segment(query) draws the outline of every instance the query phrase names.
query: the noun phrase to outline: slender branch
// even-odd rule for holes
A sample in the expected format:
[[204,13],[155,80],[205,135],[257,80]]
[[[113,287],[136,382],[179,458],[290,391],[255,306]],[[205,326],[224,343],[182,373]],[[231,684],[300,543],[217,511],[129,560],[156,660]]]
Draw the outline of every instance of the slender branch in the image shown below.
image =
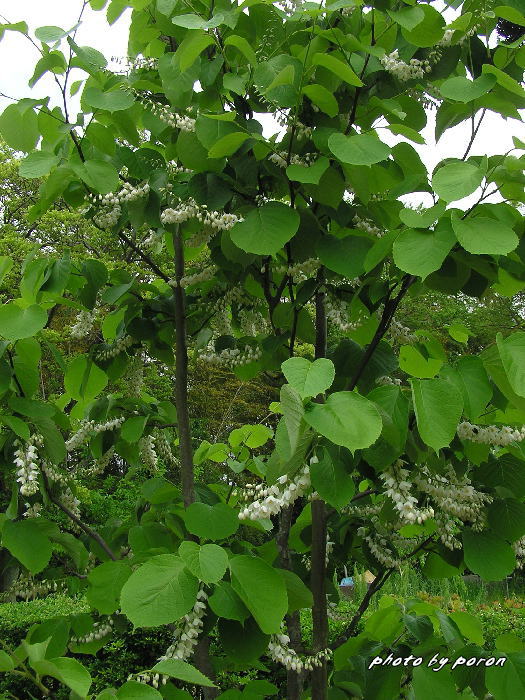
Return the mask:
[[416,276],[406,275],[403,280],[400,292],[394,299],[390,298],[391,291],[387,296],[382,316],[379,325],[371,342],[368,346],[363,356],[353,377],[347,386],[347,390],[353,391],[360,379],[379,343],[387,331],[401,301],[407,292],[409,288],[416,280]]
[[486,113],[486,108],[484,108],[481,113],[480,118],[476,126],[474,126],[475,116],[473,113],[472,118],[472,127],[471,136],[465,152],[462,158],[462,161],[466,159],[471,149],[483,119]]
[[55,496],[52,493],[47,478],[44,474],[43,477],[47,493],[50,501],[66,514],[81,530],[91,538],[96,541],[112,561],[117,561],[117,558],[107,543],[100,534],[80,520],[76,515]]
[[390,568],[385,570],[378,575],[370,585],[358,609],[344,632],[331,646],[332,649],[336,649],[344,643],[355,634],[357,627],[362,616],[369,606],[372,598],[375,593],[380,590],[395,570],[395,568]]
[[[313,630],[313,652],[316,653],[326,648],[328,644],[328,623],[326,589],[326,546],[327,534],[325,501],[316,498],[312,503],[311,585],[313,600],[312,614]],[[316,318],[315,359],[326,357],[327,341],[327,322],[325,302],[324,279],[324,269],[320,268],[317,277],[319,288],[315,298]],[[312,697],[318,700],[327,700],[327,666],[325,660],[321,666],[317,666],[312,672]],[[324,401],[323,395],[316,397],[316,401],[320,402]]]
[[162,272],[162,271],[151,258],[134,243],[126,234],[121,231],[118,234],[120,239],[126,243],[131,249],[139,255],[144,262],[146,262],[153,271],[166,282],[169,282],[169,277]]

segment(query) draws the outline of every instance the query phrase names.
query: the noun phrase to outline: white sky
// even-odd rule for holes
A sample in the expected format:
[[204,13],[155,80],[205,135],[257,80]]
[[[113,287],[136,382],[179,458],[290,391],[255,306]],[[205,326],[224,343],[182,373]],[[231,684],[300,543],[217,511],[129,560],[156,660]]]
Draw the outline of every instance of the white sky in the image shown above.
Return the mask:
[[[0,65],[2,69],[0,76],[0,92],[15,98],[30,96],[38,98],[49,95],[57,102],[57,88],[52,78],[47,75],[42,78],[32,91],[27,85],[38,56],[36,49],[20,34],[8,31],[0,43]],[[31,30],[44,25],[56,25],[66,30],[75,25],[82,4],[80,0],[0,0],[0,15],[4,15],[10,22],[26,20]],[[114,56],[126,56],[127,36],[130,15],[128,10],[111,28],[107,23],[104,12],[96,12],[87,7],[76,40],[79,45],[87,45],[99,49],[108,59]],[[447,157],[462,157],[470,136],[470,122],[466,122],[446,131],[437,145],[434,140],[434,124],[435,111],[428,112],[428,124],[422,132],[427,145],[413,144],[430,172],[439,161]],[[513,134],[525,142],[525,125],[515,120],[506,120],[492,112],[487,112],[472,148],[471,155],[485,155],[502,154],[512,148]],[[380,130],[381,139],[392,145],[403,139],[395,137],[385,130]],[[464,207],[477,198],[473,195],[460,202],[455,202],[453,206]],[[0,97],[0,109],[4,108],[10,102]],[[73,74],[72,81],[85,75],[80,70],[77,76]],[[272,130],[270,121],[264,130]]]

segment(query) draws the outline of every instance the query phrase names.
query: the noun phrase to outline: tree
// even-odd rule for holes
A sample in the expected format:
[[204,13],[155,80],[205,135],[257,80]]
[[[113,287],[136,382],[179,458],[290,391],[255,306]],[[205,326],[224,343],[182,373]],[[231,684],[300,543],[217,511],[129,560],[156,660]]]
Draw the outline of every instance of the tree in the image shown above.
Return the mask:
[[[414,560],[428,577],[448,577],[468,568],[488,580],[501,579],[522,564],[525,532],[523,332],[497,335],[496,343],[476,355],[448,354],[439,340],[402,327],[395,317],[404,298],[416,303],[430,291],[481,299],[496,286],[523,279],[523,221],[516,204],[523,201],[523,142],[501,156],[472,155],[479,126],[488,110],[516,120],[525,103],[521,38],[493,47],[489,40],[499,20],[525,23],[517,0],[493,9],[478,0],[456,1],[457,16],[449,23],[432,3],[338,1],[329,5],[200,3],[190,11],[176,0],[90,1],[113,22],[127,5],[133,8],[127,69],[113,74],[99,51],[76,44],[75,31],[43,26],[34,33],[41,55],[32,80],[53,72],[64,103],[53,108],[47,99],[25,99],[8,106],[0,117],[0,131],[10,148],[27,153],[19,167],[23,177],[44,178],[28,217],[35,222],[60,198],[141,263],[137,274],[97,259],[34,258],[25,265],[18,297],[0,306],[3,468],[15,478],[11,502],[1,522],[6,567],[16,561],[33,575],[47,571],[54,543],[65,549],[78,576],[84,576],[89,553],[95,565],[82,581],[97,621],[66,620],[58,632],[47,627],[31,631],[21,648],[4,652],[2,667],[26,678],[48,697],[52,678],[88,698],[92,679],[74,655],[105,642],[114,624],[150,627],[175,624],[173,643],[153,669],[130,669],[132,679],[117,691],[105,690],[97,697],[159,697],[158,687],[184,686],[211,698],[221,692],[213,684],[216,667],[254,669],[262,656],[287,670],[286,688],[279,689],[261,677],[243,692],[230,688],[222,697],[259,697],[278,692],[292,699],[423,697],[430,687],[451,698],[464,691],[506,699],[522,695],[521,652],[487,662],[474,677],[466,672],[467,659],[482,656],[480,631],[470,615],[445,615],[428,605],[390,601],[360,627],[370,600],[404,561]],[[263,373],[280,383],[280,402],[270,404],[276,430],[263,422],[234,429],[222,443],[212,434],[194,450],[188,398],[188,352],[230,368],[244,381]],[[102,472],[114,453],[130,469],[179,461],[178,471],[144,480],[140,501],[125,523],[98,530],[83,519],[75,493],[86,469]],[[39,395],[40,340],[51,307],[77,308],[76,334],[90,333],[96,308],[104,309],[103,338],[66,362],[57,354],[65,394],[54,401]],[[365,564],[377,574],[343,635],[328,639],[327,594],[335,593],[333,580],[348,561]],[[437,137],[459,122],[472,120],[472,136],[462,157],[442,161],[430,176],[410,141],[420,142],[428,99],[437,104]],[[140,371],[152,359],[175,371],[173,402],[141,391]],[[81,118],[70,121],[67,97],[73,68],[84,72],[70,88],[81,93]],[[400,196],[429,191],[435,205],[420,212],[403,206]],[[37,513],[41,502],[59,508],[72,524],[64,530]],[[312,607],[313,645],[305,650],[297,610]],[[259,114],[276,117],[282,130],[267,139]],[[427,663],[433,654],[455,660],[437,675]],[[199,467],[210,461],[224,466],[214,484]],[[380,137],[383,128],[406,139],[391,148]],[[474,192],[480,196],[466,211],[453,205]],[[329,326],[344,334],[335,347],[327,347]],[[22,22],[2,27],[29,35]],[[175,428],[176,444],[164,437]],[[113,391],[121,377],[127,388]]]

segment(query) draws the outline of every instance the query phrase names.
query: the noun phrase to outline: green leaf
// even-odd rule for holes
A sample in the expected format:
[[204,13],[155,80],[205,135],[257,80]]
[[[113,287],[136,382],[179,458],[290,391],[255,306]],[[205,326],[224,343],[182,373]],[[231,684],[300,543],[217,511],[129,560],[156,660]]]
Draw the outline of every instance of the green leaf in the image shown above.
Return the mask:
[[442,376],[453,383],[462,395],[464,403],[464,412],[467,418],[471,421],[475,421],[485,410],[488,403],[492,397],[493,392],[485,369],[482,361],[479,357],[471,356],[463,356],[458,360],[453,368],[446,366],[441,371]]
[[93,608],[97,609],[100,613],[109,615],[113,613],[118,609],[121,591],[124,584],[131,575],[131,568],[126,562],[118,561],[108,561],[91,570],[88,575],[88,582],[89,586],[86,596],[88,601]]
[[179,15],[175,16],[171,18],[172,23],[178,26],[183,27],[189,29],[203,29],[206,25],[206,20],[199,16],[190,12],[189,14]]
[[440,201],[435,205],[427,210],[417,211],[409,208],[401,210],[399,214],[399,217],[406,226],[413,228],[422,228],[427,229],[445,212],[446,204],[444,201]]
[[466,103],[477,99],[491,90],[496,83],[495,75],[484,74],[472,81],[463,76],[457,76],[447,79],[440,87],[440,91],[443,97],[460,102]]
[[[129,680],[120,687],[115,695],[111,696],[119,699],[117,700],[161,700],[162,696],[159,691],[149,685],[133,680]],[[108,698],[104,698],[104,700],[111,700]]]
[[83,90],[82,100],[89,106],[95,109],[100,109],[111,112],[111,113],[128,109],[133,105],[135,101],[132,93],[119,88],[111,91],[103,92],[100,88],[91,86]]
[[184,72],[192,66],[203,50],[215,42],[213,37],[200,29],[195,31],[189,31],[178,48],[175,54],[175,59],[178,63],[181,72]]
[[412,395],[419,434],[424,442],[437,452],[441,448],[449,445],[453,439],[462,414],[463,402],[461,395],[449,382],[439,379],[411,379]]
[[10,671],[15,667],[15,663],[11,657],[4,651],[0,651],[0,672],[4,673]]
[[43,26],[35,29],[35,37],[40,41],[44,43],[53,43],[67,36],[68,32],[56,26]]
[[102,160],[88,160],[74,168],[78,175],[86,184],[102,194],[107,194],[118,189],[119,185],[119,180],[118,173],[114,166],[107,162]]
[[290,384],[286,384],[281,387],[280,396],[280,406],[283,414],[287,432],[290,452],[290,457],[295,453],[298,447],[302,431],[304,412],[304,408],[300,394]]
[[244,56],[251,65],[255,67],[257,64],[257,58],[255,52],[249,42],[243,37],[236,35],[229,35],[224,41],[224,47],[233,46],[239,50]]
[[473,254],[506,254],[512,251],[517,247],[519,240],[515,232],[501,221],[480,216],[470,217],[462,220],[455,216],[451,220],[457,239],[464,249]]
[[483,74],[488,74],[496,77],[498,85],[507,90],[513,94],[523,98],[525,97],[525,89],[513,78],[508,74],[491,64],[487,63],[483,63],[482,70]]
[[463,533],[463,547],[465,563],[470,570],[478,574],[486,581],[499,581],[513,572],[516,566],[516,558],[511,545],[498,535],[490,531],[476,532],[466,528]]
[[356,165],[371,165],[387,159],[391,151],[390,147],[379,140],[375,135],[366,133],[351,136],[347,136],[341,133],[334,133],[329,137],[328,142],[329,149],[341,162]]
[[218,616],[222,618],[243,622],[249,617],[250,613],[238,595],[227,581],[222,581],[216,585],[213,593],[209,598],[209,604],[212,611]]
[[429,47],[438,43],[443,38],[445,21],[443,17],[437,10],[426,4],[417,6],[424,12],[424,19],[420,21],[411,29],[402,26],[402,34],[408,43],[412,44],[419,47]]
[[194,542],[188,541],[183,541],[179,548],[179,555],[193,575],[203,582],[208,584],[220,581],[223,577],[228,566],[228,556],[225,550],[220,546],[213,544],[206,544],[201,546]]
[[211,158],[221,158],[226,156],[230,156],[236,152],[245,141],[251,137],[251,134],[243,132],[234,132],[221,137],[209,150],[207,155]]
[[40,676],[50,676],[55,678],[75,692],[79,697],[86,697],[91,686],[92,680],[89,672],[80,662],[75,659],[67,657],[32,662],[32,666]]
[[157,673],[167,675],[171,677],[193,685],[197,685],[209,687],[216,687],[213,682],[193,666],[183,661],[175,659],[166,659],[156,664],[151,670]]
[[48,174],[59,162],[59,157],[44,151],[37,151],[30,154],[20,163],[19,172],[21,176],[29,179],[41,177]]
[[312,58],[312,64],[316,66],[321,66],[327,69],[336,75],[336,77],[344,81],[352,86],[358,87],[363,85],[363,83],[353,70],[347,64],[330,54],[324,53],[316,53]]
[[319,84],[313,84],[303,87],[303,92],[319,109],[330,117],[335,117],[339,112],[339,105],[333,94],[323,86]]
[[430,357],[423,346],[405,345],[400,347],[399,358],[399,368],[404,372],[419,379],[426,379],[435,377],[440,370],[443,364],[443,358]]
[[455,622],[463,636],[469,641],[479,645],[484,645],[483,629],[481,620],[466,612],[459,611],[455,612],[449,613],[449,618]]
[[23,309],[16,304],[11,302],[0,306],[0,336],[11,341],[30,337],[35,335],[46,326],[48,318],[47,313],[41,306],[34,304]]
[[246,252],[262,255],[274,255],[294,236],[299,227],[300,220],[297,211],[280,202],[271,202],[251,211],[242,222],[237,223],[231,230],[231,239],[235,245]]
[[274,634],[279,632],[281,623],[288,608],[288,602],[285,584],[279,572],[260,558],[244,555],[233,557],[230,561],[231,576],[233,589],[237,592],[255,619],[261,630],[267,634]]
[[329,159],[323,156],[318,159],[311,166],[306,166],[295,164],[287,166],[286,173],[290,180],[302,183],[311,184],[318,184],[323,174],[329,166]]
[[511,542],[515,542],[525,534],[525,504],[515,499],[498,499],[489,505],[487,514],[488,518],[488,522],[493,532],[498,535]]
[[280,569],[279,572],[283,578],[286,586],[288,601],[288,614],[291,614],[296,611],[307,608],[311,608],[313,603],[312,593],[299,576],[291,571]]
[[12,104],[5,109],[0,116],[0,134],[8,145],[16,151],[30,152],[35,146],[39,138],[39,134],[37,117],[33,109],[21,109],[18,104]]
[[357,393],[345,391],[331,394],[325,404],[316,404],[312,403],[306,406],[305,417],[306,422],[316,430],[334,443],[348,448],[353,452],[357,449],[367,448],[374,443],[381,433],[382,423],[379,411],[372,402]]
[[323,449],[319,456],[319,462],[310,462],[310,472],[312,485],[319,494],[323,500],[339,510],[344,506],[348,505],[355,491],[355,486],[353,481],[346,469],[342,460],[336,455],[331,455],[328,450]]
[[2,532],[2,545],[8,549],[12,555],[22,563],[24,567],[34,574],[38,573],[46,567],[50,559],[52,551],[52,547],[49,539],[42,531],[37,523],[30,519],[26,520],[15,521],[9,520],[5,522]]
[[519,396],[525,397],[525,332],[516,332],[504,338],[501,333],[497,333],[497,345],[499,353],[506,375],[513,390]]
[[323,235],[318,244],[316,251],[322,263],[329,269],[351,280],[360,275],[364,272],[366,258],[373,244],[371,240],[364,236],[358,236],[350,235],[340,238],[330,235]]
[[456,237],[448,220],[444,220],[432,231],[426,231],[415,229],[407,229],[401,232],[393,244],[393,255],[396,266],[405,272],[419,276],[424,279],[433,272],[440,269],[447,256],[456,243]]
[[414,694],[414,700],[428,700],[428,698],[435,696],[442,700],[457,700],[458,696],[454,680],[447,666],[436,673],[434,669],[421,666],[414,669],[412,686]]
[[147,416],[134,416],[125,420],[121,427],[120,437],[128,443],[136,443],[142,437],[148,418]]
[[448,203],[454,201],[462,199],[471,194],[478,188],[482,181],[484,176],[483,170],[474,164],[461,161],[448,163],[436,170],[432,178],[432,187],[439,197]]
[[313,397],[323,393],[332,385],[335,377],[335,369],[332,361],[325,358],[319,358],[313,362],[301,357],[294,357],[287,360],[281,365],[283,373],[291,386],[298,391],[302,398]]
[[4,280],[5,276],[9,273],[13,266],[13,259],[8,256],[0,256],[0,284]]
[[523,697],[525,693],[525,684],[522,679],[523,675],[522,668],[524,664],[520,661],[524,658],[522,653],[516,656],[521,663],[515,665],[509,657],[503,667],[498,667],[494,666],[486,668],[485,673],[485,684],[492,697],[498,700],[512,700]]
[[424,137],[416,130],[404,124],[392,124],[387,127],[391,133],[395,135],[400,135],[416,143],[422,144],[426,144]]
[[141,627],[154,627],[174,622],[182,617],[192,609],[195,603],[198,589],[198,580],[188,572],[184,563],[181,558],[173,554],[162,554],[153,557],[135,571],[123,586],[120,599],[122,612],[130,619],[134,626]]
[[89,358],[85,355],[79,355],[69,364],[64,379],[64,385],[68,394],[75,400],[87,402],[95,398],[108,384],[108,375],[102,370]]
[[410,31],[412,30],[425,19],[425,14],[421,8],[415,6],[413,7],[406,7],[398,11],[387,10],[388,15],[399,25]]
[[194,534],[203,539],[218,540],[225,539],[237,532],[239,525],[239,521],[236,512],[231,508],[225,504],[221,503],[214,505],[209,505],[201,502],[197,502],[190,505],[186,510],[183,517],[185,521],[186,526],[190,533]]

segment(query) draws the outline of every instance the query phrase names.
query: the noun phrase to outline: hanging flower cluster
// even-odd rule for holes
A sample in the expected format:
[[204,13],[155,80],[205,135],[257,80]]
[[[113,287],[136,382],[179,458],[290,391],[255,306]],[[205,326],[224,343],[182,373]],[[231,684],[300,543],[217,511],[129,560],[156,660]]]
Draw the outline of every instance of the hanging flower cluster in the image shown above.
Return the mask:
[[240,326],[244,334],[255,337],[260,333],[265,333],[268,329],[268,322],[262,313],[255,306],[250,308],[243,308],[238,312]]
[[150,188],[149,184],[146,183],[141,186],[134,186],[128,182],[124,182],[121,188],[118,192],[112,192],[102,195],[103,194],[94,195],[89,193],[88,197],[93,204],[103,207],[108,207],[137,200],[149,194]]
[[25,505],[26,509],[22,517],[29,518],[35,518],[41,516],[42,507],[42,503],[35,503],[32,505],[26,502]]
[[113,618],[108,617],[107,621],[94,623],[92,631],[85,635],[80,637],[71,637],[71,642],[78,644],[86,644],[92,642],[101,640],[113,632]]
[[63,593],[67,592],[67,586],[65,580],[50,580],[44,579],[40,581],[35,581],[29,576],[23,576],[16,580],[12,585],[7,592],[12,595],[18,598],[22,598],[26,600],[33,599],[39,596],[49,595],[51,593]]
[[416,335],[411,332],[409,328],[403,325],[394,318],[391,322],[389,329],[389,333],[393,340],[397,341],[398,343],[407,345],[415,343],[418,339]]
[[[199,272],[189,275],[182,277],[180,281],[180,287],[185,288],[203,282],[208,281],[213,278],[217,269],[216,266],[211,265],[205,268]],[[177,285],[177,280],[172,279],[169,283],[171,286],[176,287]]]
[[154,432],[155,442],[155,446],[159,456],[164,463],[168,466],[177,467],[179,466],[179,462],[172,451],[168,440],[165,435],[163,430],[157,430]]
[[80,507],[80,500],[75,497],[69,486],[65,486],[67,487],[60,493],[59,497],[60,501],[64,507],[68,508],[78,519],[81,515],[79,505]]
[[517,564],[517,568],[522,569],[525,565],[525,537],[520,538],[520,539],[513,543],[513,548],[516,556]]
[[197,599],[192,610],[182,618],[182,625],[175,630],[173,643],[168,648],[160,660],[173,659],[185,660],[189,659],[192,655],[198,639],[203,627],[203,620],[206,610],[206,603],[208,596],[204,590],[200,589],[197,594]]
[[18,439],[14,443],[16,447],[14,463],[18,468],[17,473],[17,482],[20,484],[19,489],[22,496],[31,496],[38,492],[38,480],[39,470],[37,449],[31,437],[25,448]]
[[362,527],[357,529],[357,534],[363,537],[375,559],[383,566],[387,568],[399,568],[401,565],[401,560],[397,558],[392,550],[388,541],[385,536],[375,532],[371,533],[366,533],[366,528]]
[[66,442],[66,450],[71,451],[77,449],[91,438],[93,434],[98,434],[102,432],[119,429],[126,417],[118,417],[98,424],[94,421],[90,420],[85,420],[81,421],[81,426],[78,431],[73,434]]
[[114,447],[110,447],[102,456],[94,461],[91,466],[80,468],[76,471],[85,476],[94,476],[103,473],[109,464],[115,453]]
[[431,68],[428,61],[423,61],[413,58],[407,63],[400,59],[398,49],[394,49],[390,54],[387,54],[380,59],[380,62],[386,71],[390,73],[399,80],[404,82],[414,79],[421,79],[425,77],[425,74],[430,72]]
[[150,434],[151,435],[143,436],[139,441],[139,445],[140,459],[143,466],[153,474],[157,469],[157,464],[158,458],[155,449],[155,440],[154,436]]
[[100,349],[97,353],[97,360],[106,361],[112,359],[121,353],[124,352],[136,342],[130,335],[125,335],[118,339],[109,347]]
[[354,321],[350,321],[349,316],[349,304],[343,300],[333,297],[328,297],[327,295],[325,303],[326,315],[328,321],[339,328],[343,332],[351,331],[357,329],[362,323],[361,319]]
[[172,111],[172,110],[169,106],[160,104],[138,93],[135,93],[145,107],[153,114],[163,122],[172,128],[187,132],[191,132],[195,131],[195,119],[186,114],[187,115],[182,115]]
[[322,666],[325,661],[331,657],[332,651],[328,648],[320,651],[313,655],[309,656],[300,656],[294,649],[289,646],[290,640],[289,636],[285,633],[283,627],[281,632],[271,636],[268,646],[268,654],[274,661],[283,665],[286,669],[295,671],[299,673],[305,671],[312,671],[314,668]]
[[164,231],[160,230],[156,230],[150,229],[147,235],[142,242],[142,245],[147,248],[154,248],[157,244],[162,242],[164,238]]
[[432,507],[424,508],[418,508],[417,503],[418,499],[412,495],[411,491],[413,487],[412,483],[409,479],[410,475],[409,471],[401,467],[402,461],[398,460],[395,464],[391,466],[380,474],[380,478],[386,488],[384,494],[392,500],[396,509],[400,516],[402,522],[410,524],[415,523],[422,524],[426,519],[434,517],[434,511]]
[[128,395],[135,397],[140,397],[142,391],[144,379],[144,358],[142,353],[138,351],[132,358],[129,364],[126,374],[126,384]]
[[175,208],[166,208],[161,214],[161,221],[163,225],[182,223],[190,219],[195,218],[205,226],[209,226],[215,230],[230,230],[237,222],[244,220],[235,214],[222,212],[213,210],[209,212],[205,205],[198,205],[192,197],[186,201],[181,203]]
[[458,437],[462,440],[468,440],[472,442],[497,446],[507,446],[514,442],[519,442],[525,439],[525,425],[518,429],[511,426],[503,426],[499,427],[494,425],[484,426],[475,425],[465,421],[458,425],[457,432]]
[[[246,485],[245,499],[254,497],[256,498],[239,512],[238,517],[242,520],[246,519],[255,520],[266,518],[277,514],[284,508],[288,507],[307,492],[311,485],[309,466],[305,465],[291,481],[287,475],[280,476],[275,485],[267,486],[262,483],[254,486],[250,484]],[[317,457],[312,457],[311,463]]]
[[375,380],[375,383],[379,385],[388,385],[401,386],[402,382],[401,379],[397,378],[393,378],[387,375],[380,377]]
[[290,160],[288,163],[288,152],[284,151],[277,153],[272,153],[268,158],[269,161],[284,169],[289,165],[295,165],[310,166],[312,162],[317,155],[313,153],[308,153],[301,156],[294,154],[290,154]]
[[314,277],[322,263],[318,260],[320,259],[311,258],[301,262],[299,262],[292,265],[283,265],[273,268],[273,271],[278,274],[284,274],[291,278],[295,282],[299,282]]
[[385,231],[384,231],[375,225],[372,220],[368,219],[361,219],[357,214],[353,218],[353,222],[355,227],[379,238],[385,235]]
[[83,310],[77,315],[75,324],[70,329],[71,336],[76,339],[82,339],[89,335],[93,329],[94,323],[96,316],[96,311]]
[[232,368],[242,366],[259,360],[262,356],[262,350],[246,345],[242,351],[240,348],[226,348],[217,354],[212,348],[208,348],[208,352],[200,353],[200,359],[211,364],[224,365]]
[[419,475],[415,477],[414,482],[419,489],[430,496],[436,504],[436,523],[441,518],[444,529],[441,538],[444,544],[451,549],[461,546],[459,542],[455,542],[451,534],[453,525],[447,524],[447,518],[454,518],[463,522],[470,522],[474,530],[480,530],[484,527],[485,521],[484,506],[492,502],[492,497],[475,489],[467,476],[458,477],[452,467],[448,467],[446,475],[434,474],[425,466],[421,470]]
[[93,217],[93,221],[95,225],[102,229],[109,229],[116,226],[122,214],[122,210],[119,204],[101,207]]

